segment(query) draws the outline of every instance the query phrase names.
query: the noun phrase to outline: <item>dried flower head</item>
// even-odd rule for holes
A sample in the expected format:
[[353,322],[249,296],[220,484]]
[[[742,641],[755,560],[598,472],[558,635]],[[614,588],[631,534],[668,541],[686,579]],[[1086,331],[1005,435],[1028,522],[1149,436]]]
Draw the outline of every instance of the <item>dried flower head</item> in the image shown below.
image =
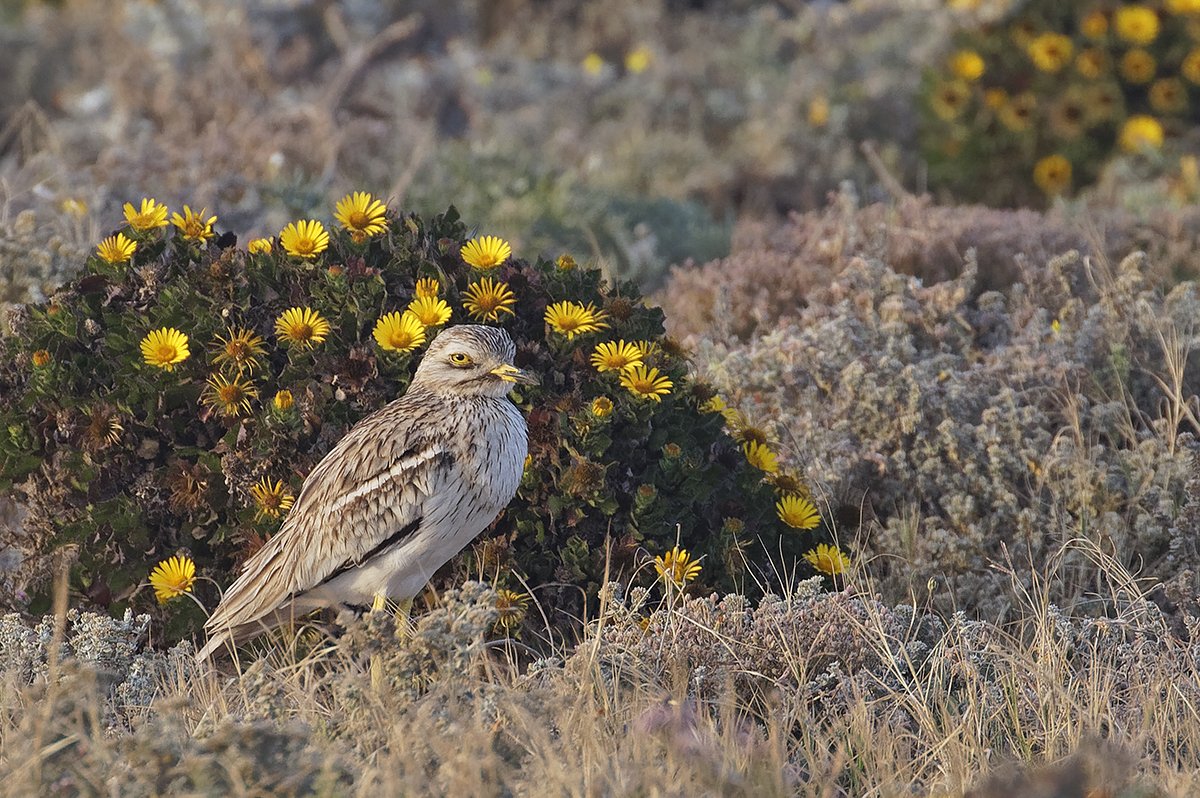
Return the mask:
[[776,504],[777,514],[784,523],[793,528],[806,530],[814,528],[820,524],[820,516],[815,506],[808,500],[798,495],[787,494]]
[[525,617],[530,600],[528,594],[519,593],[501,588],[497,593],[495,606],[498,612],[496,623],[507,632],[521,624]]
[[109,263],[120,263],[130,260],[136,249],[136,243],[128,238],[122,232],[105,239],[98,246],[98,256]]
[[140,346],[146,364],[169,371],[173,370],[175,364],[181,362],[189,356],[188,339],[186,335],[173,328],[162,328],[152,332],[143,339]]
[[167,207],[150,198],[142,198],[139,210],[130,203],[124,203],[124,216],[126,221],[135,231],[142,232],[167,225],[168,213]]
[[596,310],[590,303],[587,307],[580,304],[568,301],[564,301],[548,305],[545,315],[545,321],[553,331],[566,335],[569,340],[573,339],[575,335],[597,331],[609,325],[604,321],[605,313]]
[[478,269],[491,269],[497,267],[509,258],[511,254],[511,247],[505,240],[493,236],[486,236],[479,238],[473,238],[462,247],[461,254],[464,261],[469,265]]
[[258,397],[258,390],[249,380],[243,381],[240,372],[231,379],[220,373],[208,377],[201,399],[204,404],[222,412],[225,417],[233,417],[250,413],[250,401]]
[[237,328],[230,326],[227,332],[227,337],[216,336],[216,342],[212,349],[215,363],[222,367],[227,365],[239,374],[244,370],[253,371],[259,367],[258,356],[266,353],[263,338],[244,328]]
[[623,371],[632,366],[642,364],[644,353],[639,345],[621,340],[615,342],[605,342],[597,345],[591,357],[591,363],[599,372],[612,371]]
[[404,313],[393,312],[381,317],[373,329],[373,336],[380,347],[387,351],[408,352],[424,344],[426,339],[425,327],[417,316],[407,309]]
[[261,520],[265,518],[276,519],[286,515],[293,505],[295,498],[290,486],[280,480],[272,481],[269,477],[265,477],[250,488],[250,492],[255,502],[256,507],[255,520]]
[[657,402],[661,402],[661,396],[669,395],[673,386],[673,382],[665,376],[660,375],[657,368],[648,368],[642,364],[637,364],[621,372],[620,383],[639,399],[648,399]]
[[149,583],[154,588],[158,602],[163,604],[172,599],[185,594],[191,588],[195,581],[195,563],[191,558],[184,556],[174,556],[169,559],[160,563],[151,573],[149,577]]
[[120,441],[124,428],[120,421],[120,415],[114,406],[101,402],[94,406],[89,415],[81,437],[81,447],[90,452],[96,453]]
[[353,241],[360,243],[370,236],[383,232],[386,228],[386,208],[382,203],[367,192],[355,192],[336,203],[335,218],[340,222],[342,227],[350,232]]
[[804,554],[805,559],[809,561],[817,571],[828,575],[840,575],[850,566],[850,559],[837,547],[824,544],[819,544],[816,548]]
[[686,549],[681,549],[677,544],[672,550],[664,555],[656,556],[653,562],[657,573],[668,586],[677,589],[682,589],[700,575],[702,569],[699,560],[693,560]]
[[319,313],[306,306],[305,308],[292,308],[284,312],[276,321],[275,333],[280,342],[285,342],[292,348],[301,351],[323,341],[330,331],[330,325]]
[[482,321],[498,321],[499,313],[504,312],[515,316],[511,308],[516,302],[516,298],[506,284],[489,278],[485,278],[469,285],[463,296],[464,307],[473,318]]
[[195,511],[204,505],[208,488],[209,469],[199,462],[193,465],[186,462],[178,462],[169,469],[166,484],[170,491],[169,504],[173,511],[178,512]]
[[177,213],[172,214],[171,221],[183,238],[189,240],[203,242],[212,237],[213,233],[212,227],[216,220],[216,215],[204,220],[207,209],[203,208],[199,213],[195,213],[185,204],[183,216]]
[[307,259],[314,257],[327,249],[329,244],[329,235],[320,221],[313,220],[303,221],[288,224],[279,235],[280,244],[289,255]]
[[443,300],[435,296],[431,297],[425,297],[419,296],[410,304],[407,312],[412,313],[425,327],[440,326],[450,320],[452,313],[450,306]]

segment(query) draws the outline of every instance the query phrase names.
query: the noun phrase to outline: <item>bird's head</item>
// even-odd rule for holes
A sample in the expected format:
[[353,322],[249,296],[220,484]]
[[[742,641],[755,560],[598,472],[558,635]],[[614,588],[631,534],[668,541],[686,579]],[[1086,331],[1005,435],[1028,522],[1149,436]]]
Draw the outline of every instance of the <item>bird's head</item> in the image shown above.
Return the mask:
[[507,332],[502,329],[478,325],[458,325],[443,330],[430,345],[416,371],[412,385],[439,393],[452,393],[460,395],[481,395],[506,396],[516,383],[533,385],[539,382],[535,374],[514,367],[515,345]]

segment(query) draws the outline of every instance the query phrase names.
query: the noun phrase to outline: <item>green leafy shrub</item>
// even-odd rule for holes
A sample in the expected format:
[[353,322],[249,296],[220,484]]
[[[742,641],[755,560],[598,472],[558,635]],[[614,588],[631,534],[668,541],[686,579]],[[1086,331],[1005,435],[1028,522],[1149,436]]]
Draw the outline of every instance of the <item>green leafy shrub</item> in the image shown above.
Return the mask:
[[[542,375],[542,385],[513,395],[530,419],[530,456],[517,498],[476,547],[441,574],[441,585],[471,575],[510,589],[554,583],[537,596],[566,617],[580,617],[606,576],[630,578],[656,554],[667,553],[658,565],[683,583],[692,579],[686,565],[704,556],[699,587],[771,582],[767,556],[789,568],[820,534],[786,525],[776,514],[775,486],[801,493],[804,485],[774,471],[774,460],[760,432],[732,415],[749,450],[724,433],[725,420],[707,387],[688,381],[684,356],[663,333],[663,312],[645,305],[632,282],[613,285],[565,255],[556,262],[509,259],[495,239],[464,246],[465,230],[454,208],[430,220],[372,213],[362,201],[355,229],[325,230],[317,221],[290,225],[276,238],[237,248],[232,234],[214,235],[211,219],[187,209],[167,226],[165,207],[150,202],[140,210],[127,206],[128,225],[101,244],[82,277],[44,303],[13,312],[0,373],[0,480],[19,487],[28,515],[16,543],[27,559],[7,598],[37,611],[47,607],[44,576],[51,551],[72,547],[71,587],[83,598],[112,612],[156,612],[167,619],[168,641],[195,629],[202,611],[185,600],[164,615],[145,583],[152,565],[180,552],[196,562],[195,596],[211,608],[241,562],[276,531],[306,475],[355,422],[403,392],[419,359],[421,347],[442,325],[483,320],[503,325],[518,343],[517,363]],[[597,344],[624,341],[643,371],[619,369],[620,353],[598,356]],[[427,295],[425,325],[409,318],[417,293]],[[184,569],[174,569],[181,590],[159,591],[160,601],[192,585]],[[691,550],[690,560],[671,563],[676,544]]]
[[[943,69],[929,72],[923,86],[924,125],[923,144],[933,182],[962,198],[1006,205],[1040,205],[1050,198],[1093,183],[1113,155],[1157,151],[1166,138],[1184,135],[1198,120],[1196,98],[1200,85],[1199,6],[1190,0],[1122,4],[1058,1],[1020,4],[1004,19],[963,29]],[[1193,200],[1196,180],[1194,160],[1186,168]]]

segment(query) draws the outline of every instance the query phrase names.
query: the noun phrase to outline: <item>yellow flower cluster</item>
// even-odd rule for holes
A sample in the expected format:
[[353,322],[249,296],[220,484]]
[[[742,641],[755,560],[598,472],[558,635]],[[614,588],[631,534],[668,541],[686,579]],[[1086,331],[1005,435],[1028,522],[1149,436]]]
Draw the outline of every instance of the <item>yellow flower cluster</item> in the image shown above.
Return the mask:
[[[1192,127],[1196,121],[1190,96],[1200,84],[1200,0],[1103,4],[1048,0],[1033,14],[1019,15],[1005,27],[984,27],[960,37],[959,47],[946,58],[941,77],[930,82],[926,94],[931,134],[925,137],[931,157],[931,175],[994,199],[1003,185],[1033,184],[1048,198],[1063,195],[1097,177],[1106,155],[1160,150],[1170,132]],[[1023,180],[1011,177],[1011,163],[1022,160],[1028,164]],[[1008,201],[1025,199],[1025,193],[1006,194]]]

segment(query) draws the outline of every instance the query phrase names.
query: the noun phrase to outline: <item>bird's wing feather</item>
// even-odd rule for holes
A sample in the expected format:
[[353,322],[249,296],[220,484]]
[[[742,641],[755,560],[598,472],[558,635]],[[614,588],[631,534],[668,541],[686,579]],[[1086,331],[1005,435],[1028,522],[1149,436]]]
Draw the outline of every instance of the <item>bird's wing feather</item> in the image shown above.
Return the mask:
[[444,470],[453,456],[447,441],[415,433],[431,428],[420,420],[431,408],[415,406],[408,394],[357,425],[312,471],[281,529],[250,559],[205,626],[211,633],[252,622],[270,613],[291,596],[315,587],[337,571],[354,564],[405,527],[421,521],[425,499],[435,490],[438,472]]

